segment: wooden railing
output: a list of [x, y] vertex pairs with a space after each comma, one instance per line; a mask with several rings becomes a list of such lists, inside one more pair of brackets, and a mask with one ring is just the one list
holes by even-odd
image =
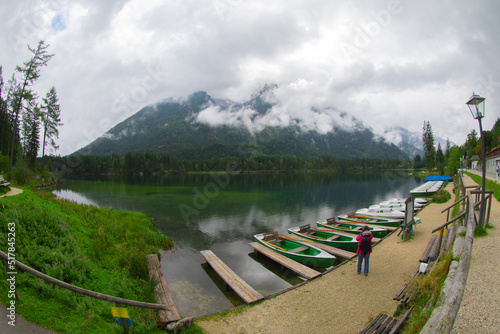
[[[448, 210], [447, 222], [441, 226], [433, 230], [433, 233], [439, 230], [442, 230], [452, 223], [460, 219], [464, 219], [461, 228], [466, 233], [455, 237], [463, 239], [456, 248], [453, 253], [453, 257], [460, 259], [457, 261], [453, 261], [450, 267], [450, 273], [453, 269], [453, 275], [449, 273], [444, 286], [448, 287], [444, 293], [439, 297], [444, 300], [441, 306], [435, 309], [433, 313], [423, 328], [420, 333], [424, 334], [439, 333], [451, 333], [458, 313], [465, 289], [471, 261], [474, 236], [474, 230], [478, 223], [475, 211], [481, 204], [479, 195], [481, 192], [479, 187], [464, 187], [462, 176], [460, 173], [462, 195], [461, 199], [442, 211], [442, 213]], [[449, 221], [449, 210], [459, 203], [463, 203], [463, 210], [454, 218]], [[485, 223], [489, 221], [492, 197], [492, 191], [484, 191], [489, 195], [484, 199], [488, 206], [487, 217]], [[473, 190], [467, 191], [468, 188], [474, 188]]]

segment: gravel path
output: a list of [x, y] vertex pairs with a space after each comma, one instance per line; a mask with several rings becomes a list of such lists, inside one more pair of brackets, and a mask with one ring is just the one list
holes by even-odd
[[[500, 333], [500, 258], [497, 253], [500, 248], [500, 232], [498, 229], [500, 222], [500, 204], [495, 198], [492, 201], [490, 223], [496, 228], [488, 230], [488, 236], [474, 239], [471, 263], [464, 296], [453, 329], [451, 333], [455, 334], [486, 333]], [[466, 177], [464, 181], [467, 185], [473, 185], [475, 184], [470, 177]]]
[[[300, 287], [246, 309], [240, 313], [196, 322], [208, 333], [359, 333], [377, 314], [382, 312], [392, 316], [398, 303], [392, 299], [414, 273], [418, 267], [420, 258], [430, 240], [432, 229], [445, 223], [446, 213], [440, 213], [453, 202], [452, 201], [442, 204], [430, 204], [417, 215], [423, 223], [416, 226], [414, 239], [403, 243], [401, 237], [393, 234], [374, 247], [370, 260], [370, 272], [368, 276], [356, 275], [356, 260], [351, 261], [335, 270]], [[449, 183], [446, 189], [451, 193], [453, 185]]]
[[0, 196], [1, 197], [8, 196], [12, 196], [17, 195], [23, 192], [22, 189], [11, 187], [10, 186], [10, 190], [6, 193]]

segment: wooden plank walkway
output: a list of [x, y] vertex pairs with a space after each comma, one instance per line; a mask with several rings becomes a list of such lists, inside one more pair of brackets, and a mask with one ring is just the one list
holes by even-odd
[[207, 262], [218, 274], [226, 283], [234, 291], [247, 303], [251, 303], [259, 300], [263, 298], [263, 296], [255, 290], [241, 278], [225, 264], [210, 250], [204, 250], [200, 252]]
[[293, 239], [296, 239], [300, 241], [305, 241], [316, 247], [317, 247], [333, 255], [347, 259], [351, 259], [357, 256], [357, 254], [353, 252], [348, 251], [338, 248], [319, 243], [308, 239], [297, 236], [298, 235], [293, 235]]
[[161, 267], [157, 254], [148, 254], [147, 257], [149, 273], [150, 278], [154, 279], [158, 282], [155, 288], [155, 298], [157, 303], [166, 305], [169, 308], [166, 310], [159, 310], [160, 321], [164, 324], [175, 321], [180, 320], [181, 318], [174, 304], [173, 300], [171, 296], [164, 276]]
[[320, 275], [321, 273], [286, 257], [256, 242], [253, 242], [249, 244], [255, 251], [260, 253], [268, 257], [277, 262], [283, 266], [287, 268], [308, 279], [311, 279]]

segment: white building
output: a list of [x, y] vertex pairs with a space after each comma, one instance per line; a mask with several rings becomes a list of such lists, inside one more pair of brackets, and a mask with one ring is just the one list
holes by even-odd
[[494, 148], [486, 154], [486, 172], [489, 173], [497, 173], [498, 169], [500, 166], [500, 145]]

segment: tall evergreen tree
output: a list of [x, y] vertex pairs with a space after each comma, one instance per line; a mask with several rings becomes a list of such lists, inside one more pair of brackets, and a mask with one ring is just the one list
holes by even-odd
[[30, 103], [27, 108], [25, 113], [24, 113], [22, 125], [23, 131], [23, 152], [30, 168], [35, 167], [36, 159], [40, 145], [39, 134], [40, 136], [40, 110], [36, 103]]
[[43, 99], [43, 103], [41, 109], [41, 118], [43, 131], [42, 152], [42, 171], [44, 168], [44, 163], [45, 149], [47, 144], [54, 149], [58, 149], [58, 144], [57, 146], [55, 140], [59, 137], [59, 132], [58, 127], [62, 125], [60, 114], [60, 106], [58, 102], [57, 92], [53, 86]]
[[11, 170], [12, 168], [14, 153], [14, 145], [19, 129], [19, 116], [26, 103], [36, 99], [36, 95], [31, 88], [38, 80], [40, 76], [41, 68], [46, 65], [53, 56], [53, 54], [48, 54], [46, 49], [50, 46], [44, 43], [44, 41], [39, 41], [36, 49], [28, 46], [29, 50], [33, 55], [29, 61], [23, 63], [23, 66], [17, 66], [16, 71], [21, 77], [13, 104], [12, 116], [13, 122], [13, 128], [10, 157], [11, 161]]
[[422, 141], [423, 141], [424, 153], [424, 164], [427, 169], [431, 169], [435, 167], [436, 150], [434, 144], [434, 138], [432, 128], [429, 121], [424, 121]]

